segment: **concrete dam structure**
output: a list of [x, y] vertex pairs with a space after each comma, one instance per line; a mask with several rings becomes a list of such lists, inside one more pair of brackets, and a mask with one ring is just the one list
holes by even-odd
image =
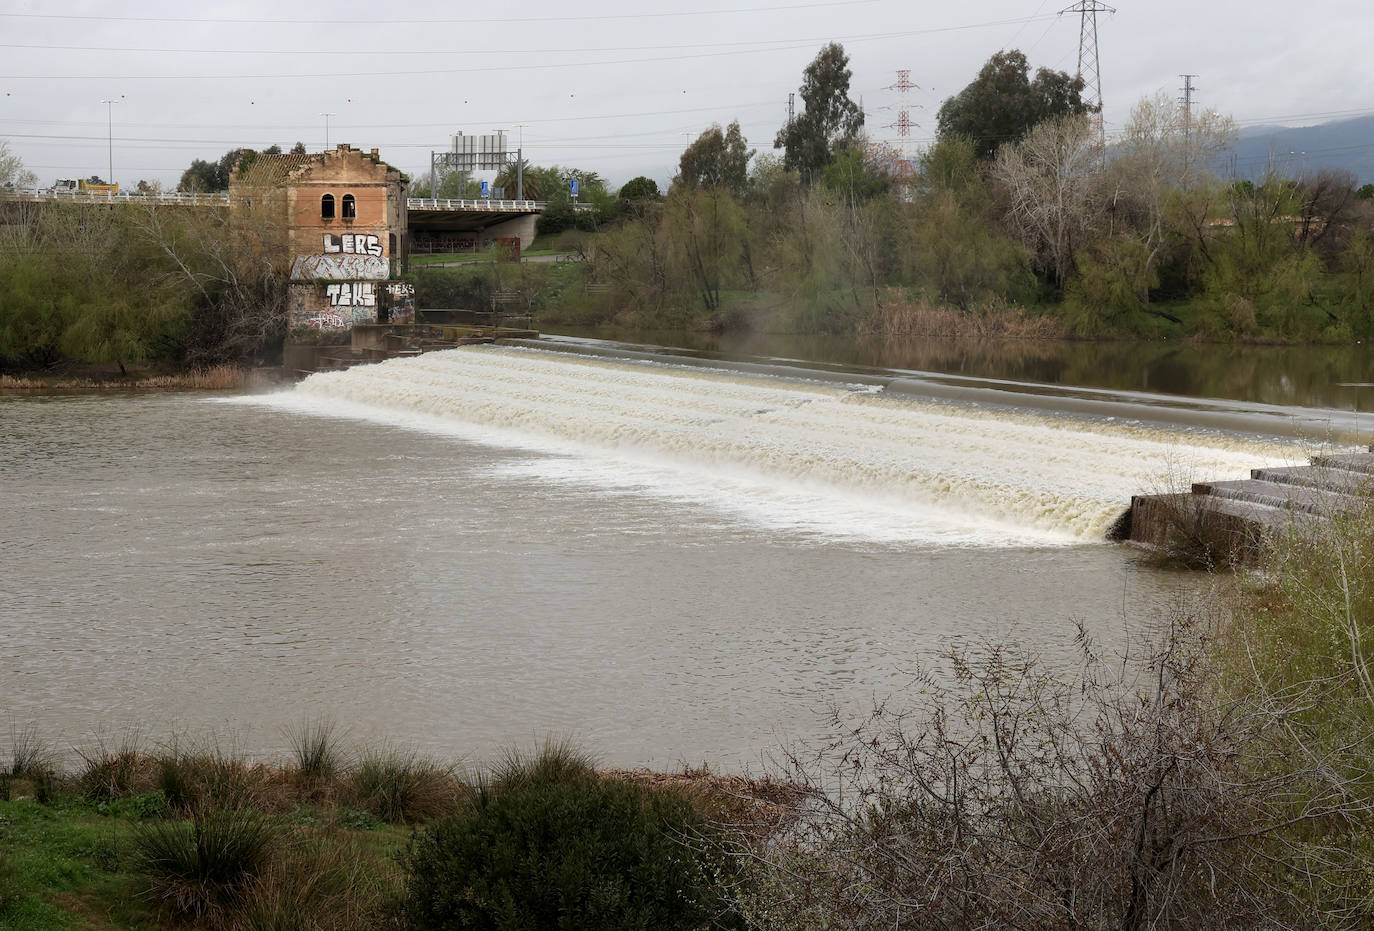
[[1120, 535], [1135, 543], [1165, 552], [1191, 548], [1215, 564], [1241, 564], [1255, 561], [1264, 548], [1266, 539], [1277, 534], [1310, 532], [1322, 522], [1366, 509], [1374, 495], [1374, 445], [1367, 451], [1317, 455], [1305, 466], [1252, 468], [1249, 479], [1193, 482], [1190, 492], [1134, 496], [1127, 519], [1129, 526], [1119, 528]]

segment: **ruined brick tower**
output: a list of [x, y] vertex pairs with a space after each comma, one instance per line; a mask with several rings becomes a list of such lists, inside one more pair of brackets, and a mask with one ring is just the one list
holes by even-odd
[[407, 248], [406, 177], [380, 159], [376, 148], [367, 153], [342, 144], [332, 151], [310, 154], [257, 155], [240, 163], [230, 183], [231, 199], [258, 198], [274, 213], [280, 213], [285, 224], [291, 271], [288, 326], [293, 335], [316, 330], [320, 336], [347, 333], [354, 324], [383, 322], [389, 313], [385, 283], [394, 279]]

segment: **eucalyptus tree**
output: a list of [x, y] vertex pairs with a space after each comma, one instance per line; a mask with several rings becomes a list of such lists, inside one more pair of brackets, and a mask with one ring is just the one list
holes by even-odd
[[848, 66], [848, 57], [841, 45], [833, 42], [825, 45], [804, 71], [800, 93], [804, 110], [778, 131], [773, 147], [785, 150], [784, 164], [787, 169], [799, 171], [805, 183], [812, 183], [832, 160], [836, 152], [856, 142], [865, 120], [860, 106], [849, 98], [849, 86], [852, 73]]

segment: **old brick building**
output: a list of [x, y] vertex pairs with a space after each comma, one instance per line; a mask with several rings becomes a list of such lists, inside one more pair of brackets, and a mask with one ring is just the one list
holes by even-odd
[[380, 159], [376, 148], [367, 153], [342, 144], [332, 151], [310, 154], [256, 155], [241, 162], [231, 181], [230, 196], [238, 203], [255, 202], [284, 221], [291, 268], [289, 323], [290, 330], [346, 331], [356, 323], [372, 323], [387, 319], [386, 283], [394, 278], [407, 249], [406, 177]]

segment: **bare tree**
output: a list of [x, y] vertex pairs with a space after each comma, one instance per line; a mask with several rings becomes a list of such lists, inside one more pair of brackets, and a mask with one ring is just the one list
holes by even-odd
[[214, 363], [258, 358], [285, 333], [288, 275], [285, 222], [266, 197], [237, 202], [232, 209], [199, 209], [151, 204], [141, 206], [135, 221], [141, 233], [165, 259], [166, 277], [191, 290], [194, 296], [193, 333], [186, 352], [191, 363]]
[[[1113, 222], [1112, 234], [1135, 241], [1141, 265], [1129, 277], [1145, 284], [1154, 278], [1156, 265], [1168, 250], [1208, 221], [1219, 182], [1211, 168], [1212, 160], [1230, 144], [1235, 135], [1234, 121], [1211, 110], [1193, 116], [1163, 92], [1152, 98], [1143, 98], [1134, 106], [1123, 137], [1114, 154], [1107, 176], [1107, 200]], [[1137, 295], [1143, 305], [1149, 302], [1148, 291]]]
[[10, 150], [8, 143], [0, 140], [0, 188], [34, 188], [38, 182], [37, 175], [24, 167], [22, 159]]
[[1102, 215], [1101, 156], [1089, 118], [1082, 114], [1051, 119], [1035, 126], [1019, 142], [999, 149], [991, 173], [1007, 188], [1009, 224], [1042, 267], [1061, 287], [1074, 269], [1074, 252], [1085, 244], [1097, 229]]

